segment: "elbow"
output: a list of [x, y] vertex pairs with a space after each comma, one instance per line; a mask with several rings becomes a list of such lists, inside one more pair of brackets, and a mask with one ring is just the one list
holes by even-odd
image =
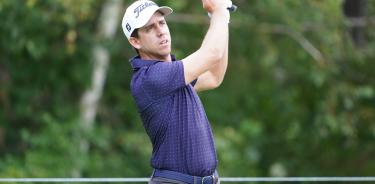
[[223, 80], [222, 78], [217, 78], [212, 82], [211, 87], [211, 89], [213, 89], [217, 88], [222, 84]]
[[217, 64], [221, 61], [224, 56], [224, 51], [222, 49], [214, 47], [215, 48], [210, 48], [208, 51], [208, 60], [212, 62], [213, 64]]
[[222, 84], [223, 80], [223, 78], [220, 78], [219, 80], [218, 78], [215, 88], [217, 88]]

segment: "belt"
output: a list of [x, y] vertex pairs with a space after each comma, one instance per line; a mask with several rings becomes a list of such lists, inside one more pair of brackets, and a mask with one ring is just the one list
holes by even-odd
[[176, 180], [190, 184], [217, 184], [218, 180], [218, 176], [214, 174], [212, 175], [202, 177], [198, 176], [193, 176], [186, 174], [181, 173], [173, 171], [165, 170], [155, 169], [153, 175], [153, 177], [159, 177]]

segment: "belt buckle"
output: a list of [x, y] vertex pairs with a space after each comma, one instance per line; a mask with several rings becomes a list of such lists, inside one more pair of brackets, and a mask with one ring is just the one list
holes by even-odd
[[204, 184], [204, 181], [207, 179], [212, 178], [212, 184], [215, 184], [215, 176], [213, 175], [209, 175], [211, 176], [206, 176], [202, 178], [202, 184]]
[[218, 179], [219, 179], [217, 175], [216, 177], [214, 173], [212, 176], [213, 180], [213, 184], [217, 184], [218, 183]]

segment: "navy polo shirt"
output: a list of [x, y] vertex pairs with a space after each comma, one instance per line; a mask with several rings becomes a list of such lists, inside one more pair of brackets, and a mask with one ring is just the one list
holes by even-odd
[[138, 56], [130, 60], [132, 67], [134, 71], [131, 82], [131, 91], [136, 103], [146, 131], [152, 143], [153, 147], [151, 162], [152, 168], [170, 170], [196, 176], [205, 176], [213, 174], [217, 165], [216, 151], [212, 131], [202, 104], [193, 86], [196, 80], [190, 84], [185, 84], [183, 64], [182, 61], [177, 61], [172, 55], [172, 62], [167, 62], [151, 60], [143, 60]]

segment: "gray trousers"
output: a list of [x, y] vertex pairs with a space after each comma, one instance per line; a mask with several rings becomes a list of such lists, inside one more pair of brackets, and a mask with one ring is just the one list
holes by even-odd
[[186, 183], [176, 180], [169, 179], [165, 178], [157, 177], [152, 177], [149, 182], [149, 184], [186, 184]]
[[[149, 182], [149, 184], [187, 184], [181, 181], [164, 178], [158, 177], [152, 177]], [[220, 178], [217, 183], [218, 184], [220, 184]]]

